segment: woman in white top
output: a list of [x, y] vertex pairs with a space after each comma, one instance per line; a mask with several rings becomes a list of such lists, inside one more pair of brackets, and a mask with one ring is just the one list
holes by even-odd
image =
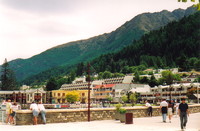
[[147, 99], [146, 102], [145, 106], [148, 107], [148, 116], [151, 116], [152, 118], [152, 107], [150, 103], [149, 103]]
[[16, 102], [15, 101], [11, 107], [12, 113], [9, 115], [11, 116], [10, 123], [14, 124], [14, 118], [16, 114], [16, 111], [19, 110], [19, 104], [18, 106]]
[[11, 111], [11, 105], [12, 107], [11, 100], [9, 98], [6, 103], [6, 116], [7, 114], [6, 123], [10, 124], [8, 123], [10, 123], [11, 115], [10, 117]]
[[46, 124], [46, 113], [45, 108], [41, 101], [39, 101], [38, 107], [39, 111], [41, 114], [42, 119], [44, 124]]

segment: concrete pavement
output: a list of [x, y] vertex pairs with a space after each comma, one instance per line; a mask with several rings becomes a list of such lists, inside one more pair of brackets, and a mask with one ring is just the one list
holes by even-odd
[[[134, 124], [125, 124], [115, 120], [104, 120], [100, 121], [82, 122], [59, 123], [55, 124], [37, 125], [16, 126], [12, 125], [6, 125], [2, 123], [0, 125], [0, 131], [181, 131], [180, 128], [180, 121], [178, 116], [177, 119], [174, 115], [170, 124], [168, 120], [167, 123], [163, 123], [162, 120], [161, 116], [157, 116], [157, 117], [133, 118], [133, 120]], [[200, 131], [200, 113], [193, 113], [195, 114], [190, 114], [187, 125], [186, 130], [187, 131]]]

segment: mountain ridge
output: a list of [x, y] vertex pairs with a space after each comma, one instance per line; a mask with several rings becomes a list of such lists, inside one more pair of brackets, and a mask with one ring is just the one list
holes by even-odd
[[170, 22], [178, 20], [182, 17], [186, 16], [195, 12], [196, 9], [192, 8], [185, 9], [187, 10], [178, 9], [171, 12], [163, 10], [164, 11], [153, 13], [145, 13], [138, 15], [129, 21], [126, 22], [121, 26], [115, 30], [109, 33], [105, 33], [98, 36], [95, 36], [87, 39], [70, 42], [53, 47], [41, 53], [31, 57], [27, 59], [20, 59], [14, 60], [9, 62], [11, 69], [14, 70], [19, 81], [23, 80], [30, 76], [35, 75], [49, 69], [59, 66], [71, 66], [80, 62], [90, 60], [96, 57], [106, 53], [113, 52], [117, 51], [130, 44], [134, 41], [137, 40], [146, 33], [152, 30], [155, 30], [165, 25]]

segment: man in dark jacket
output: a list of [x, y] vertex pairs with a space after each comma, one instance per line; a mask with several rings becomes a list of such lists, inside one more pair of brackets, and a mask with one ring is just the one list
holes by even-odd
[[188, 104], [186, 103], [185, 98], [182, 98], [181, 101], [182, 101], [179, 106], [179, 113], [181, 125], [181, 128], [182, 130], [186, 128], [187, 121], [187, 117], [189, 116]]

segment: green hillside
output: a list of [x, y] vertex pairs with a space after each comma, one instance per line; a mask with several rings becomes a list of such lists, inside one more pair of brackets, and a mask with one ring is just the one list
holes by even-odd
[[59, 73], [63, 73], [63, 70], [67, 71], [69, 67], [81, 62], [92, 60], [94, 58], [103, 54], [117, 51], [130, 44], [134, 41], [140, 39], [142, 35], [149, 32], [149, 31], [157, 29], [163, 26], [172, 21], [177, 20], [196, 11], [194, 8], [189, 8], [186, 10], [179, 9], [171, 12], [165, 10], [161, 12], [153, 13], [145, 13], [137, 16], [120, 27], [114, 31], [110, 33], [90, 38], [85, 40], [81, 40], [64, 44], [50, 49], [28, 59], [19, 59], [9, 62], [11, 69], [14, 70], [18, 81], [21, 81], [27, 78], [31, 78], [31, 76], [38, 74], [40, 75], [46, 72], [45, 76], [48, 78], [52, 75], [50, 70], [53, 68], [58, 70], [55, 72]]
[[[200, 12], [198, 12], [193, 15], [184, 18], [177, 22], [171, 22], [166, 26], [158, 30], [152, 31], [144, 36], [139, 40], [134, 42], [126, 47], [115, 53], [111, 53], [103, 55], [94, 59], [94, 60], [90, 61], [92, 67], [96, 73], [107, 71], [113, 72], [129, 73], [134, 72], [134, 66], [146, 67], [146, 68], [150, 67], [155, 68], [165, 68], [178, 67], [182, 70], [187, 71], [193, 69], [200, 70], [200, 22], [199, 24], [200, 18]], [[83, 72], [84, 68], [82, 62], [76, 66], [71, 66], [71, 68], [62, 67], [58, 67], [41, 73], [37, 75], [33, 76], [29, 78], [24, 81], [26, 83], [31, 83], [37, 80], [44, 80], [48, 79], [48, 76], [58, 76], [63, 74], [61, 73], [66, 73], [70, 70], [72, 70], [80, 76]]]
[[115, 72], [130, 73], [131, 71], [131, 66], [136, 66], [141, 65], [145, 67], [161, 68], [172, 67], [178, 67], [182, 70], [187, 71], [193, 69], [200, 71], [200, 12], [195, 13], [195, 14], [188, 17], [185, 17], [178, 22], [171, 22], [166, 26], [158, 30], [152, 31], [148, 34], [144, 35], [141, 39], [126, 47], [117, 53], [113, 53], [101, 56], [92, 61], [91, 63], [97, 72], [102, 72], [106, 70], [111, 72]]

